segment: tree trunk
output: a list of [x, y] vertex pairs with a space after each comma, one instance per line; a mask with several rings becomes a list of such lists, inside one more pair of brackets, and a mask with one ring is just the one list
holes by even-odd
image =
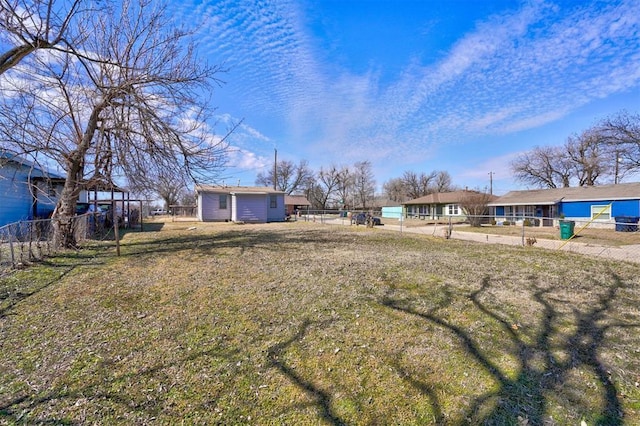
[[82, 162], [73, 159], [68, 171], [63, 189], [57, 204], [54, 216], [57, 220], [54, 221], [54, 241], [56, 245], [68, 248], [75, 247], [77, 242], [74, 230], [74, 218], [76, 211], [76, 206], [80, 190], [79, 182], [82, 175]]
[[54, 223], [54, 242], [62, 247], [71, 248], [75, 247], [77, 242], [74, 230], [74, 219], [76, 212], [76, 206], [81, 188], [81, 184], [84, 172], [84, 161], [96, 131], [99, 115], [103, 108], [104, 102], [94, 108], [91, 115], [88, 120], [86, 128], [78, 145], [76, 150], [70, 153], [67, 159], [68, 168], [64, 186], [56, 207], [53, 218], [57, 219]]

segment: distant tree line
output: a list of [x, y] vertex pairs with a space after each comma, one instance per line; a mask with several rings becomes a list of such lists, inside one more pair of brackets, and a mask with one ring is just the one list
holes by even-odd
[[314, 208], [333, 208], [366, 209], [379, 206], [386, 201], [398, 203], [437, 192], [444, 192], [454, 190], [451, 177], [447, 171], [433, 171], [429, 173], [408, 171], [404, 172], [402, 177], [392, 179], [383, 184], [384, 195], [376, 194], [376, 182], [373, 172], [371, 163], [367, 161], [356, 162], [351, 166], [333, 164], [327, 167], [321, 167], [316, 173], [311, 169], [305, 159], [296, 164], [292, 161], [282, 160], [277, 163], [277, 168], [271, 167], [267, 171], [258, 173], [255, 183], [262, 186], [274, 187], [274, 179], [276, 189], [283, 191], [287, 194], [304, 194], [312, 204]]
[[627, 177], [640, 172], [640, 115], [621, 112], [604, 119], [581, 133], [568, 137], [564, 144], [559, 146], [539, 146], [518, 156], [510, 165], [517, 180], [530, 186], [542, 188], [554, 188], [576, 186], [590, 186], [607, 183], [620, 183]]
[[260, 172], [257, 176], [255, 184], [275, 188], [289, 194], [304, 194], [312, 204], [314, 208], [338, 208], [365, 209], [375, 207], [375, 193], [376, 183], [371, 163], [367, 161], [356, 162], [353, 166], [343, 166], [331, 165], [327, 168], [323, 167], [316, 173], [309, 166], [307, 160], [302, 160], [297, 164], [286, 160], [282, 160], [277, 162], [277, 167], [270, 167], [267, 172]]

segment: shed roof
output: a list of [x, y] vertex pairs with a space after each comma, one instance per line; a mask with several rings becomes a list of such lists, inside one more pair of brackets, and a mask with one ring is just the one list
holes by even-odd
[[467, 196], [481, 194], [483, 194], [477, 191], [465, 190], [460, 191], [446, 192], [429, 194], [429, 195], [404, 202], [403, 205], [422, 205], [445, 204], [450, 204], [463, 202]]
[[284, 200], [285, 205], [292, 205], [307, 206], [311, 206], [311, 204], [304, 195], [285, 195], [285, 202]]
[[592, 186], [529, 190], [513, 191], [507, 193], [488, 205], [492, 206], [519, 205], [553, 205], [562, 201], [566, 202], [612, 200], [619, 200], [640, 199], [640, 182], [628, 183]]
[[214, 185], [196, 185], [195, 189], [197, 193], [207, 193], [230, 194], [284, 194], [284, 191], [275, 190], [269, 187], [260, 187], [238, 186]]

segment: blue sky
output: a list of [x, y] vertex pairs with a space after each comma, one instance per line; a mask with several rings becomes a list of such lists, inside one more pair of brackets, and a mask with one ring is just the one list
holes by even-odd
[[225, 173], [226, 182], [254, 185], [256, 173], [270, 167], [276, 147], [279, 160], [307, 161], [314, 170], [332, 165], [350, 165], [358, 161], [371, 161], [378, 186], [406, 171], [447, 170], [458, 187], [486, 188], [492, 171], [494, 194], [522, 188], [510, 175], [509, 163], [513, 157], [538, 145], [562, 145], [568, 136], [586, 129], [600, 119], [620, 111], [640, 112], [640, 1], [482, 1], [268, 0], [204, 1], [189, 0], [172, 3], [172, 12], [179, 21], [201, 25], [199, 36], [201, 55], [214, 64], [222, 64], [230, 70], [221, 77], [226, 83], [215, 92], [212, 100], [223, 123], [244, 119], [243, 125], [230, 139], [235, 150]]

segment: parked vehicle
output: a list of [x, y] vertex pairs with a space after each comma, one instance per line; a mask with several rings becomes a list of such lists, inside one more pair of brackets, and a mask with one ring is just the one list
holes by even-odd
[[360, 213], [352, 215], [351, 220], [351, 224], [362, 225], [366, 225], [368, 220], [370, 220], [371, 221], [373, 226], [381, 226], [381, 222], [380, 218], [372, 216], [368, 214], [363, 213]]
[[151, 213], [152, 216], [162, 215], [166, 215], [167, 213], [167, 211], [163, 209], [157, 208], [158, 209], [154, 209]]

